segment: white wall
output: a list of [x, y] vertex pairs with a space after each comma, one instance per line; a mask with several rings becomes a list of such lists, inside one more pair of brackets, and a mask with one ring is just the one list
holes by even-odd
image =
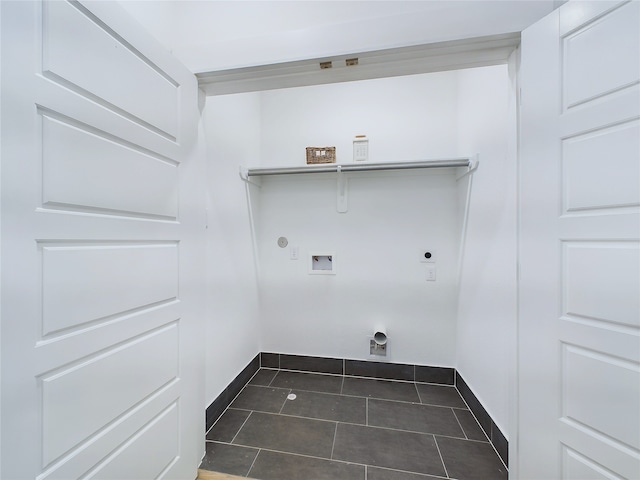
[[[455, 232], [456, 198], [454, 176], [437, 174], [402, 176], [375, 174], [350, 178], [349, 182], [349, 212], [342, 214], [336, 212], [336, 179], [288, 179], [264, 181], [261, 193], [261, 213], [258, 226], [261, 268], [262, 348], [267, 351], [344, 358], [367, 359], [367, 338], [378, 325], [385, 326], [389, 339], [389, 360], [396, 362], [452, 366], [455, 358], [455, 267], [457, 239]], [[336, 276], [308, 274], [311, 252], [332, 253], [336, 270]], [[437, 282], [426, 282], [425, 264], [419, 262], [420, 252], [425, 246], [436, 251], [439, 257]], [[299, 260], [290, 260], [288, 250], [279, 248], [275, 241], [282, 235], [299, 248]]]
[[176, 19], [182, 17], [180, 3], [173, 1], [162, 1], [116, 0], [119, 4], [155, 38], [168, 50], [172, 51], [173, 47], [180, 43], [183, 33], [176, 26]]
[[[258, 220], [258, 240], [261, 266], [262, 350], [269, 351], [360, 359], [368, 358], [368, 337], [381, 322], [386, 327], [389, 339], [389, 361], [447, 366], [455, 364], [455, 287], [458, 234], [456, 220], [457, 196], [454, 172], [433, 171], [425, 172], [350, 174], [347, 213], [336, 212], [336, 177], [299, 176], [264, 179], [260, 194], [261, 211]], [[337, 146], [338, 163], [352, 162], [352, 139], [356, 133], [370, 136], [370, 161], [414, 160], [456, 155], [457, 73], [447, 72], [435, 74], [262, 92], [262, 165], [305, 165], [305, 146]], [[337, 274], [333, 276], [308, 275], [309, 253], [316, 251], [333, 252]], [[426, 265], [420, 262], [420, 253], [425, 247], [437, 251], [437, 282], [426, 282]], [[299, 250], [300, 260], [289, 260], [289, 250], [277, 247], [277, 237], [286, 236]]]
[[510, 86], [507, 65], [460, 71], [458, 87], [458, 145], [464, 151], [471, 150], [479, 153], [480, 166], [473, 175], [470, 205], [460, 283], [457, 343], [457, 369], [506, 436], [508, 432], [510, 355], [516, 321], [516, 194], [515, 111], [510, 99]]
[[252, 93], [225, 97], [208, 97], [204, 113], [204, 121], [207, 138], [208, 227], [207, 232], [207, 276], [206, 393], [207, 405], [212, 402], [259, 351], [259, 316], [257, 287], [251, 226], [245, 184], [240, 179], [238, 173], [239, 165], [245, 165], [259, 156], [260, 122], [259, 94]]
[[305, 148], [309, 146], [336, 146], [338, 163], [351, 163], [353, 156], [352, 142], [355, 135], [366, 134], [369, 139], [369, 161], [396, 161], [455, 156], [457, 152], [456, 144], [457, 98], [457, 75], [454, 71], [438, 73], [268, 91], [262, 93], [262, 166], [305, 165]]
[[519, 0], [485, 1], [470, 0], [456, 1], [429, 0], [413, 1], [348, 1], [332, 2], [312, 0], [303, 2], [294, 0], [263, 1], [177, 0], [158, 1], [136, 0], [119, 0], [128, 11], [194, 72], [201, 72], [275, 63], [452, 40], [520, 31], [553, 10], [554, 0], [523, 1]]

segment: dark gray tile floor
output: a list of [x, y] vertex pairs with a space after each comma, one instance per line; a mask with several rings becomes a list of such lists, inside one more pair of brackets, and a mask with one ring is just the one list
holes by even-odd
[[448, 386], [261, 369], [238, 396], [206, 435], [206, 455], [200, 468], [261, 480], [424, 480], [428, 479], [487, 480], [508, 479], [507, 470], [455, 388]]

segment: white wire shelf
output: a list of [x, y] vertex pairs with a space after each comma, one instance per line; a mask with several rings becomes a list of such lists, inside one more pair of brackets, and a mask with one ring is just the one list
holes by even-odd
[[473, 163], [471, 158], [465, 157], [460, 158], [395, 162], [371, 162], [340, 164], [332, 164], [310, 165], [295, 167], [259, 167], [242, 169], [241, 176], [246, 179], [249, 177], [277, 175], [309, 174], [318, 173], [339, 173], [372, 171], [418, 169], [439, 168], [468, 167], [472, 167]]

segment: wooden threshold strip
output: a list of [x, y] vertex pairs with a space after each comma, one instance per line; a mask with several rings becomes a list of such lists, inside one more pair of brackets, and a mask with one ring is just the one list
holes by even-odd
[[247, 479], [244, 477], [240, 477], [232, 475], [203, 470], [199, 469], [198, 474], [197, 480], [230, 480]]

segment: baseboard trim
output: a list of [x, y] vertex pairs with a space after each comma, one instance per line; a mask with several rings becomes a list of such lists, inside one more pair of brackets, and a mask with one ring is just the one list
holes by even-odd
[[455, 377], [456, 377], [455, 386], [471, 410], [487, 437], [506, 466], [508, 467], [508, 441], [484, 407], [459, 373], [456, 370]]
[[471, 410], [489, 440], [504, 463], [508, 468], [508, 441], [466, 382], [455, 368], [368, 361], [262, 352], [252, 359], [247, 365], [214, 401], [206, 408], [206, 432], [210, 429], [244, 387], [260, 368], [363, 377], [390, 380], [437, 384], [455, 386]]
[[455, 379], [455, 369], [448, 367], [440, 367], [357, 360], [284, 354], [263, 352], [260, 354], [261, 360], [261, 367], [285, 370], [355, 376], [381, 379], [396, 380], [447, 385], [454, 385]]
[[206, 431], [208, 431], [240, 392], [260, 368], [260, 354], [257, 354], [246, 366], [230, 383], [218, 397], [206, 408], [205, 419]]

